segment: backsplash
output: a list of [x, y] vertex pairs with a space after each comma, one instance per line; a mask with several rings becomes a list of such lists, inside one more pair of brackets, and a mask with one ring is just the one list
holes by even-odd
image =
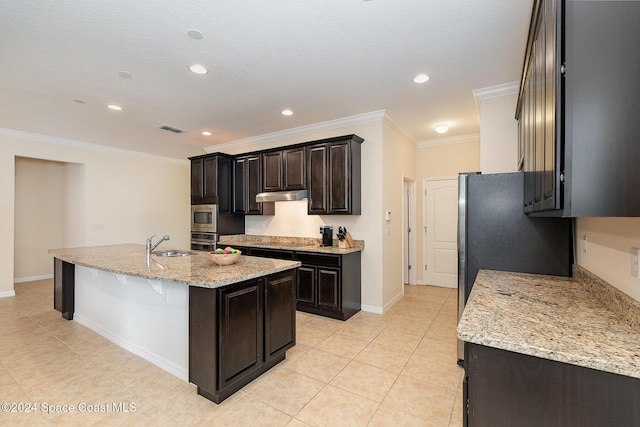
[[573, 275], [576, 280], [582, 283], [585, 288], [598, 300], [615, 313], [627, 323], [634, 328], [640, 327], [640, 303], [584, 268], [578, 265], [574, 264], [573, 269]]

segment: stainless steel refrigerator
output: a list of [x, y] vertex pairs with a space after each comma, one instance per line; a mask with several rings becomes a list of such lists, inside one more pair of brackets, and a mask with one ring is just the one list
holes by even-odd
[[[458, 321], [460, 318], [479, 269], [484, 269], [565, 276], [570, 276], [572, 271], [573, 251], [572, 222], [570, 218], [529, 217], [523, 213], [524, 195], [524, 182], [523, 173], [481, 174], [476, 172], [459, 174], [458, 225]], [[458, 340], [458, 358], [460, 364], [464, 357], [463, 342]]]

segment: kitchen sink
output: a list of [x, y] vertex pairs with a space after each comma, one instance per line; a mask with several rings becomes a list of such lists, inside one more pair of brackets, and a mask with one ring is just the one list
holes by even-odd
[[155, 255], [165, 257], [177, 257], [188, 256], [193, 255], [193, 253], [185, 251], [173, 250], [165, 250], [163, 251], [157, 251], [152, 253]]

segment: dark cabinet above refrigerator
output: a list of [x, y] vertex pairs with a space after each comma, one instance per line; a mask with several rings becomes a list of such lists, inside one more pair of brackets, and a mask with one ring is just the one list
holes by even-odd
[[519, 128], [519, 152], [522, 170], [525, 174], [524, 210], [532, 215], [575, 217], [640, 217], [640, 198], [636, 195], [640, 183], [640, 127], [637, 120], [640, 107], [640, 51], [637, 46], [640, 35], [640, 1], [589, 1], [535, 0], [532, 15], [516, 112]]

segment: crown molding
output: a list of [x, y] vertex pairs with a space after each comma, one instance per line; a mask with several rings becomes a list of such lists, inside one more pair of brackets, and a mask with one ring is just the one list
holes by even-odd
[[472, 92], [476, 101], [482, 101], [488, 99], [504, 96], [515, 94], [519, 93], [519, 82], [512, 82], [499, 85], [483, 88], [473, 90]]
[[434, 139], [429, 140], [425, 140], [418, 143], [418, 148], [428, 148], [437, 146], [448, 145], [471, 142], [480, 141], [480, 133], [476, 134], [470, 134], [451, 137]]
[[387, 124], [390, 127], [404, 138], [409, 141], [413, 144], [416, 145], [416, 140], [412, 137], [405, 131], [385, 112], [382, 119], [383, 123]]
[[188, 160], [167, 157], [146, 153], [107, 146], [79, 141], [39, 134], [3, 128], [0, 128], [0, 136], [14, 137], [20, 139], [49, 144], [61, 145], [73, 148], [102, 152], [106, 152], [135, 157], [139, 157], [152, 158], [165, 161], [177, 163], [186, 163]]
[[336, 129], [342, 127], [373, 122], [382, 121], [386, 115], [385, 109], [371, 112], [323, 122], [298, 127], [234, 141], [226, 143], [207, 146], [203, 148], [205, 152], [210, 153], [217, 152], [229, 148], [243, 148], [245, 149], [268, 142], [275, 141], [286, 138], [300, 136], [313, 132], [317, 132]]

